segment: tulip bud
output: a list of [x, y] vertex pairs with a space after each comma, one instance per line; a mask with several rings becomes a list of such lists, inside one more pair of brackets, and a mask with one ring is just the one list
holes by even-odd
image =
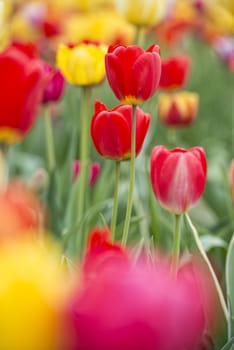
[[94, 43], [86, 41], [76, 45], [61, 45], [58, 50], [57, 55], [57, 64], [65, 78], [69, 83], [77, 85], [86, 86], [100, 83], [104, 79], [105, 75], [105, 71], [104, 58], [106, 51], [106, 46], [102, 44]]
[[170, 57], [167, 59], [162, 60], [162, 69], [161, 76], [159, 84], [159, 88], [169, 90], [173, 89], [182, 88], [186, 83], [191, 63], [191, 61], [190, 57], [184, 55], [182, 56], [183, 55], [179, 56]]
[[[98, 153], [102, 156], [110, 159], [119, 161], [124, 160], [129, 160], [131, 151], [131, 140], [132, 118], [132, 106], [128, 105], [119, 105], [109, 111], [105, 105], [97, 101], [95, 105], [95, 113], [91, 121], [91, 135], [93, 143]], [[150, 116], [137, 107], [136, 112], [136, 155], [138, 155], [142, 147], [150, 122]]]
[[160, 49], [158, 45], [153, 45], [145, 51], [141, 47], [133, 45], [126, 47], [118, 45], [116, 46], [110, 46], [105, 57], [106, 73], [108, 82], [115, 95], [122, 103], [129, 104], [140, 104], [147, 100], [153, 96], [158, 86], [161, 73], [161, 68]]
[[197, 116], [198, 107], [199, 99], [199, 95], [195, 93], [185, 92], [181, 92], [174, 94], [160, 94], [158, 101], [158, 116], [161, 121], [167, 126], [174, 127], [178, 127], [187, 126], [193, 123]]
[[0, 143], [12, 144], [21, 140], [30, 130], [35, 122], [37, 110], [39, 106], [41, 99], [44, 86], [44, 78], [42, 66], [42, 62], [34, 57], [32, 50], [18, 45], [17, 47], [12, 45], [4, 51], [0, 53], [1, 96], [0, 103]]
[[45, 104], [55, 101], [54, 102], [58, 101], [61, 97], [63, 93], [65, 86], [65, 82], [64, 78], [61, 73], [58, 69], [54, 69], [51, 65], [45, 62], [44, 65], [44, 70], [45, 74], [47, 77], [47, 83], [45, 87], [43, 92], [42, 103]]
[[205, 188], [207, 167], [205, 153], [202, 147], [194, 147], [188, 150], [177, 148], [168, 151], [164, 146], [157, 146], [153, 148], [151, 155], [151, 166], [150, 170], [151, 174], [151, 182], [154, 193], [161, 206], [172, 213], [181, 214], [185, 212], [199, 200]]

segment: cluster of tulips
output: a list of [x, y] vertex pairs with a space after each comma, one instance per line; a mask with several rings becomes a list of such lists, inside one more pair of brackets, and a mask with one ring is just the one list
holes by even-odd
[[[228, 329], [227, 344], [223, 349], [228, 350], [233, 346], [233, 286], [228, 283], [226, 298], [214, 267], [206, 253], [188, 212], [200, 199], [205, 189], [207, 177], [207, 159], [205, 150], [199, 144], [189, 149], [173, 146], [170, 150], [164, 144], [157, 144], [151, 149], [145, 170], [155, 202], [173, 217], [174, 225], [172, 244], [166, 253], [155, 243], [148, 225], [141, 230], [146, 234], [134, 238], [134, 204], [139, 198], [136, 177], [137, 162], [144, 169], [146, 162], [142, 161], [141, 154], [150, 131], [152, 118], [145, 105], [160, 90], [157, 100], [157, 112], [159, 120], [174, 132], [193, 123], [198, 113], [199, 97], [197, 93], [185, 90], [192, 63], [191, 58], [183, 53], [162, 58], [159, 45], [154, 43], [145, 50], [139, 43], [144, 34], [142, 28], [151, 25], [168, 12], [156, 1], [145, 7], [145, 12], [136, 20], [143, 7], [141, 1], [137, 1], [135, 11], [130, 11], [125, 2], [118, 1], [119, 7], [135, 27], [136, 43], [131, 45], [108, 45], [91, 39], [60, 44], [51, 63], [43, 57], [34, 43], [11, 40], [0, 52], [1, 96], [0, 102], [0, 349], [11, 350], [200, 350], [215, 349], [215, 338]], [[22, 179], [12, 180], [9, 175], [9, 164], [15, 160], [11, 153], [16, 144], [24, 141], [37, 123], [39, 114], [44, 123], [44, 134], [41, 141], [46, 151], [45, 169], [41, 169], [28, 184]], [[60, 166], [54, 141], [57, 109], [68, 108], [63, 98], [73, 93], [79, 101], [78, 122], [73, 121], [68, 144]], [[92, 191], [108, 161], [113, 182], [108, 177], [100, 190], [104, 193], [110, 180], [112, 194], [109, 202], [94, 203], [98, 209], [110, 205], [111, 215], [100, 214], [102, 225], [87, 218], [95, 207], [90, 208], [95, 199]], [[197, 255], [181, 240], [182, 223], [186, 226], [197, 247]], [[125, 203], [120, 207], [120, 190], [124, 167], [127, 180]], [[94, 98], [98, 88], [105, 83], [105, 92], [115, 104], [102, 97]], [[227, 262], [228, 269], [234, 255], [231, 241]], [[102, 165], [96, 160], [92, 162], [91, 152], [96, 154]], [[227, 268], [228, 281], [234, 279]], [[233, 167], [230, 172], [233, 179]]]

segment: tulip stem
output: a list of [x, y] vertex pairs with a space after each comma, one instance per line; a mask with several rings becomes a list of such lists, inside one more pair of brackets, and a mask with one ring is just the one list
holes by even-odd
[[80, 162], [81, 166], [78, 181], [79, 181], [78, 192], [78, 223], [82, 218], [84, 213], [85, 201], [85, 195], [87, 190], [88, 180], [88, 173], [87, 175], [89, 157], [88, 153], [89, 139], [89, 124], [88, 107], [90, 103], [90, 87], [82, 87], [81, 92], [81, 105], [80, 116], [81, 120], [80, 141]]
[[112, 239], [114, 242], [115, 237], [116, 223], [117, 219], [118, 207], [118, 196], [119, 186], [120, 168], [120, 161], [116, 161], [115, 164], [115, 183], [114, 194], [114, 198], [112, 214], [111, 227]]
[[135, 45], [140, 46], [142, 46], [144, 40], [144, 36], [143, 29], [141, 26], [136, 26], [135, 42]]
[[177, 274], [178, 266], [180, 251], [181, 232], [181, 221], [182, 215], [175, 215], [175, 228], [174, 235], [173, 248], [172, 263], [172, 267], [173, 275], [176, 276]]
[[8, 182], [8, 146], [5, 144], [0, 144], [0, 189], [2, 190], [6, 189]]
[[135, 156], [136, 150], [136, 110], [137, 106], [133, 104], [132, 109], [132, 120], [131, 141], [131, 149], [130, 170], [130, 177], [129, 190], [126, 214], [123, 232], [122, 240], [122, 244], [125, 246], [127, 242], [128, 235], [131, 217], [134, 190], [135, 178], [135, 162], [136, 154]]
[[185, 214], [186, 219], [193, 234], [195, 242], [200, 253], [203, 259], [207, 266], [212, 278], [218, 295], [220, 302], [221, 307], [226, 321], [228, 322], [229, 318], [229, 314], [225, 299], [223, 293], [216, 275], [210, 262], [202, 245], [197, 231], [190, 218], [188, 214]]
[[55, 169], [56, 165], [55, 155], [54, 142], [51, 117], [50, 115], [49, 108], [48, 106], [46, 107], [45, 108], [44, 120], [45, 124], [45, 135], [46, 139], [47, 155], [48, 169], [50, 173]]

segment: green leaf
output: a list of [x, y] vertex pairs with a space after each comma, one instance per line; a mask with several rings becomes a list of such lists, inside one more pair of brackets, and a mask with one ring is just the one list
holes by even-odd
[[221, 350], [234, 350], [234, 338], [231, 338], [230, 341], [227, 342]]
[[222, 248], [226, 249], [227, 248], [227, 244], [222, 238], [215, 236], [207, 234], [205, 235], [200, 236], [200, 240], [202, 244], [205, 251], [208, 251], [212, 249], [213, 248]]
[[229, 310], [230, 315], [229, 317], [228, 326], [229, 336], [230, 336], [234, 335], [234, 324], [233, 320], [234, 312], [234, 233], [229, 244], [226, 260], [226, 268], [225, 272], [226, 276], [226, 281], [227, 295]]

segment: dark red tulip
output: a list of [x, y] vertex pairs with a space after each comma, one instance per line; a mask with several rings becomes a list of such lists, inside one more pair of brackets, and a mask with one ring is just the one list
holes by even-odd
[[115, 95], [122, 103], [133, 104], [140, 104], [147, 100], [154, 95], [159, 83], [161, 72], [161, 68], [160, 49], [158, 45], [153, 45], [145, 51], [140, 47], [132, 45], [127, 47], [123, 46], [110, 46], [105, 57], [106, 74], [109, 84]]
[[191, 65], [191, 61], [190, 57], [183, 55], [179, 56], [176, 56], [168, 58], [169, 59], [162, 60], [162, 69], [160, 81], [159, 86], [162, 89], [175, 89], [184, 87], [186, 83], [189, 71]]
[[180, 214], [185, 212], [199, 200], [205, 188], [207, 168], [206, 157], [203, 148], [199, 147], [195, 147], [188, 150], [177, 148], [170, 150], [167, 149], [163, 146], [155, 146], [151, 155], [151, 182], [155, 196], [161, 205], [166, 209], [176, 214]]
[[[131, 147], [132, 112], [132, 106], [128, 105], [119, 105], [109, 111], [103, 103], [97, 101], [95, 105], [95, 113], [91, 122], [91, 135], [93, 143], [97, 151], [101, 156], [115, 160], [126, 160], [130, 159]], [[142, 147], [150, 122], [150, 116], [137, 107], [136, 114], [136, 155], [138, 155]]]
[[44, 85], [44, 75], [41, 61], [31, 56], [31, 52], [29, 49], [30, 54], [26, 53], [29, 51], [24, 48], [21, 50], [20, 46], [17, 47], [11, 46], [4, 51], [0, 53], [0, 73], [1, 77], [0, 104], [0, 143], [5, 143], [9, 144], [18, 142], [20, 140], [27, 134], [34, 124], [36, 117], [37, 109], [41, 101]]

